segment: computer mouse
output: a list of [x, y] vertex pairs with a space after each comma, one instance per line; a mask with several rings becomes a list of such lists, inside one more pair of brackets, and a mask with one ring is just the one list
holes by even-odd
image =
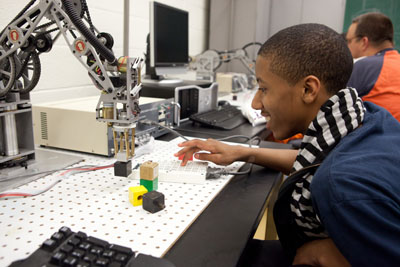
[[227, 101], [225, 100], [219, 100], [218, 102], [218, 106], [227, 106], [231, 104]]

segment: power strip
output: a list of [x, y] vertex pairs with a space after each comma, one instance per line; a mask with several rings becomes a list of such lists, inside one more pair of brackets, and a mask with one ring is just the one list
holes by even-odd
[[[158, 181], [163, 182], [170, 182], [185, 183], [200, 184], [204, 183], [206, 179], [206, 175], [208, 166], [208, 162], [194, 161], [189, 161], [186, 166], [181, 166], [181, 160], [160, 160], [156, 162], [159, 164], [159, 172]], [[133, 169], [132, 174], [133, 178], [140, 179], [140, 170], [139, 165], [137, 168]]]

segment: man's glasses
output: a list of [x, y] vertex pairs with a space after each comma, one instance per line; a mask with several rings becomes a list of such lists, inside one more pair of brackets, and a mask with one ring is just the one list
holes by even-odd
[[362, 37], [360, 36], [355, 36], [351, 38], [346, 38], [347, 43], [350, 44], [351, 43], [353, 39], [359, 39]]

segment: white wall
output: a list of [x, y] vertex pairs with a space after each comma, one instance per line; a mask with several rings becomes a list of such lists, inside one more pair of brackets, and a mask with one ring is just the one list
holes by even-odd
[[270, 13], [271, 17], [269, 28], [269, 37], [283, 28], [302, 23], [320, 23], [328, 26], [340, 33], [343, 27], [346, 0], [272, 0]]
[[[342, 32], [346, 0], [211, 0], [210, 15], [210, 43], [209, 48], [219, 50], [228, 50], [240, 48], [246, 44], [254, 41], [264, 43], [271, 36], [282, 29], [296, 24], [305, 23], [319, 23], [324, 24], [339, 32]], [[243, 72], [247, 73], [247, 71], [239, 61], [233, 61], [227, 64], [223, 64], [217, 71], [226, 71]]]
[[[56, 100], [68, 97], [75, 97], [98, 94], [98, 90], [94, 88], [85, 68], [81, 64], [71, 53], [62, 36], [55, 44], [50, 52], [40, 56], [42, 68], [42, 72], [40, 80], [38, 84], [31, 94], [31, 98], [33, 103]], [[94, 25], [99, 31], [108, 32], [114, 37], [114, 44], [113, 51], [117, 57], [122, 56], [123, 50], [123, 12], [124, 0], [87, 0], [91, 17]], [[189, 11], [189, 55], [195, 55], [205, 50], [207, 46], [208, 38], [208, 19], [209, 9], [208, 0], [157, 0], [159, 2]], [[146, 37], [149, 31], [149, 0], [130, 0], [130, 35], [129, 56], [134, 57], [142, 57], [146, 50]], [[0, 28], [3, 29], [29, 1], [27, 0], [1, 0], [0, 5]]]

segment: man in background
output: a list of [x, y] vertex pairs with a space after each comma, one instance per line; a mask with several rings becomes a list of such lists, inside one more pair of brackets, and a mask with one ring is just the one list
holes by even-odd
[[372, 12], [358, 16], [354, 19], [347, 32], [346, 37], [347, 43], [355, 62], [352, 74], [347, 85], [357, 89], [359, 95], [365, 101], [369, 101], [385, 108], [400, 122], [400, 54], [394, 49], [393, 38], [393, 25], [390, 19], [382, 13]]

